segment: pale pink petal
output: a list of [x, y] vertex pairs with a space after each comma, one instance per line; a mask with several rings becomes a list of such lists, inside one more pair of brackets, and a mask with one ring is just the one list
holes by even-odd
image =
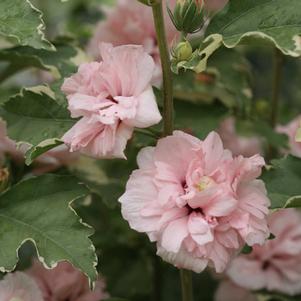
[[104, 61], [109, 61], [110, 67], [115, 68], [119, 71], [116, 74], [116, 80], [119, 80], [120, 89], [117, 93], [123, 96], [137, 96], [141, 94], [148, 87], [153, 76], [155, 66], [153, 60], [144, 50], [142, 46], [127, 45], [120, 47], [112, 47], [112, 45], [106, 44], [101, 44], [100, 49], [101, 56]]
[[193, 257], [193, 255], [183, 250], [178, 251], [180, 252], [174, 253], [166, 251], [163, 247], [158, 246], [157, 253], [162, 259], [174, 265], [175, 267], [180, 268], [191, 270], [197, 273], [201, 273], [206, 267], [208, 263], [208, 260], [206, 259], [201, 258]]
[[[128, 141], [132, 136], [133, 130], [133, 128], [129, 127], [124, 124], [121, 123], [118, 127], [116, 132], [115, 141], [112, 152], [112, 156], [116, 158], [126, 158], [124, 154], [125, 149]], [[105, 142], [103, 142], [104, 144], [104, 148], [105, 146]]]
[[205, 162], [205, 169], [207, 174], [210, 174], [220, 163], [220, 161], [224, 153], [223, 145], [221, 140], [218, 134], [214, 132], [211, 132], [203, 142], [202, 146], [203, 152], [204, 150]]
[[193, 213], [189, 216], [188, 225], [189, 232], [193, 240], [200, 245], [203, 245], [209, 242], [213, 241], [214, 237], [209, 225], [207, 221], [205, 221], [201, 214]]
[[169, 252], [177, 253], [179, 250], [183, 241], [187, 236], [188, 234], [187, 221], [187, 217], [184, 217], [171, 222], [170, 222], [163, 232], [162, 237], [161, 243], [162, 247], [168, 251]]
[[204, 210], [208, 215], [218, 217], [229, 215], [237, 207], [238, 201], [232, 197], [230, 196], [225, 195], [225, 196], [214, 198], [208, 205], [204, 206]]
[[95, 289], [91, 291], [87, 276], [75, 268], [68, 262], [60, 262], [54, 269], [47, 269], [40, 263], [35, 260], [33, 266], [26, 272], [36, 280], [43, 294], [43, 300], [52, 301], [60, 300], [81, 301], [100, 301], [105, 299], [109, 296], [105, 291], [105, 283], [102, 279], [98, 279], [95, 283]]
[[158, 124], [162, 118], [157, 105], [155, 96], [151, 87], [137, 97], [137, 104], [138, 102], [136, 114], [133, 119], [126, 119], [124, 122], [130, 126], [142, 128], [150, 127], [151, 125]]
[[258, 300], [249, 290], [239, 287], [229, 280], [224, 280], [219, 285], [214, 297], [214, 301], [258, 301]]
[[155, 148], [153, 147], [145, 147], [138, 153], [137, 158], [137, 163], [140, 169], [141, 168], [145, 169], [150, 168], [155, 168], [154, 161], [154, 154]]
[[190, 162], [197, 154], [190, 150], [192, 149], [196, 149], [196, 152], [200, 146], [200, 145], [193, 136], [186, 134], [180, 134], [177, 132], [175, 132], [174, 136], [170, 136], [163, 139], [159, 140], [157, 146], [155, 150], [155, 161], [159, 162], [163, 162], [168, 165], [169, 165], [173, 172], [179, 180], [185, 180], [186, 171]]
[[263, 289], [266, 284], [266, 280], [263, 272], [261, 268], [261, 263], [254, 260], [249, 260], [246, 258], [240, 257], [233, 260], [231, 265], [227, 272], [227, 274], [233, 282], [242, 287], [250, 289], [255, 290]]
[[19, 300], [26, 301], [43, 301], [42, 293], [39, 288], [36, 282], [29, 276], [24, 273], [20, 272], [14, 272], [16, 273], [7, 274], [4, 279], [0, 281], [0, 300], [3, 301]]
[[138, 171], [134, 171], [131, 176], [126, 188], [126, 193], [118, 200], [122, 205], [122, 214], [124, 218], [128, 221], [131, 227], [137, 231], [142, 232], [146, 231], [148, 232], [156, 230], [156, 221], [160, 220], [160, 216], [159, 214], [145, 218], [141, 213], [144, 208], [153, 202], [156, 197], [157, 193], [156, 187], [152, 181], [152, 177], [151, 173], [144, 172]]

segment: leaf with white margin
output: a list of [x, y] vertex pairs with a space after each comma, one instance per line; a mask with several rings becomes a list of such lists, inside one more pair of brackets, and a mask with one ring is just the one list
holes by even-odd
[[25, 154], [25, 163], [26, 165], [30, 165], [36, 158], [48, 151], [58, 146], [63, 144], [63, 141], [59, 140], [61, 139], [54, 138], [52, 139], [48, 139], [43, 141], [37, 145], [30, 148], [30, 150], [29, 148]]
[[80, 185], [75, 177], [52, 175], [48, 174], [28, 179], [17, 184], [7, 191], [0, 195], [0, 242], [1, 246], [0, 259], [0, 271], [12, 271], [15, 267], [18, 261], [18, 249], [27, 241], [31, 241], [35, 244], [40, 261], [48, 268], [55, 267], [57, 263], [64, 260], [68, 261], [87, 275], [91, 281], [95, 281], [97, 276], [96, 268], [97, 260], [94, 246], [89, 238], [93, 233], [93, 229], [87, 225], [83, 223], [71, 206], [73, 201], [87, 195], [89, 191], [84, 185]]
[[248, 38], [261, 38], [275, 44], [284, 54], [296, 57], [301, 55], [301, 0], [230, 0], [225, 8], [213, 17], [206, 31], [206, 38], [218, 34], [221, 36], [224, 45], [229, 48], [234, 47]]
[[0, 35], [8, 38], [20, 45], [25, 46], [30, 46], [39, 49], [50, 49], [54, 50], [55, 48], [50, 42], [46, 40], [44, 32], [45, 26], [42, 17], [42, 12], [35, 8], [32, 3], [28, 0], [0, 0]]
[[23, 89], [20, 94], [12, 97], [6, 102], [3, 105], [0, 112], [0, 116], [6, 121], [8, 136], [19, 144], [27, 144], [29, 147], [38, 148], [38, 153], [36, 149], [32, 149], [27, 152], [28, 157], [27, 161], [28, 163], [32, 161], [31, 156], [37, 157], [37, 154], [42, 154], [42, 150], [49, 150], [58, 145], [58, 140], [73, 126], [76, 121], [70, 117], [70, 112], [63, 106], [56, 101], [54, 92], [45, 86], [40, 86], [29, 89]]
[[267, 170], [263, 174], [262, 178], [264, 181], [268, 192], [268, 196], [271, 201], [271, 209], [288, 208], [292, 208], [301, 207], [301, 159], [290, 155], [284, 158], [276, 160], [272, 160], [272, 166], [269, 166]]
[[206, 70], [207, 66], [207, 62], [209, 58], [222, 44], [222, 37], [219, 35], [211, 35], [203, 41], [201, 46], [198, 49], [194, 51], [192, 55], [188, 60], [182, 61], [177, 61], [173, 58], [171, 65], [172, 71], [177, 74], [178, 74], [179, 70], [183, 69], [186, 70], [192, 70], [196, 72], [196, 73], [200, 73]]

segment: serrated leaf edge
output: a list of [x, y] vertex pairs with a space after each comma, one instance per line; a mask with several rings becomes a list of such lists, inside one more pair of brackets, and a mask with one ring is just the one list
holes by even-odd
[[[45, 27], [45, 24], [43, 18], [43, 13], [32, 4], [29, 0], [25, 0], [25, 1], [30, 7], [34, 12], [38, 13], [38, 17], [40, 21], [40, 23], [36, 29], [37, 29], [38, 34], [41, 38], [41, 40], [49, 47], [41, 47], [41, 49], [46, 49], [54, 51], [56, 50], [55, 46], [46, 39], [44, 31]], [[30, 46], [30, 45], [22, 43], [21, 42], [18, 36], [17, 36], [13, 34], [7, 34], [9, 35], [5, 35], [5, 36], [16, 39], [19, 43], [20, 45], [25, 46]], [[35, 48], [37, 47], [32, 47]]]
[[221, 38], [224, 46], [228, 48], [233, 48], [237, 46], [245, 37], [257, 37], [265, 39], [271, 41], [283, 54], [288, 55], [293, 57], [297, 57], [301, 56], [301, 37], [297, 35], [293, 36], [292, 40], [294, 41], [295, 45], [295, 50], [286, 49], [279, 45], [273, 37], [260, 31], [250, 31], [245, 33], [240, 35], [240, 34], [233, 35], [232, 34], [231, 39], [234, 37], [239, 35], [240, 37], [236, 42], [232, 43], [228, 43], [223, 39], [223, 35], [217, 33], [209, 35], [208, 37], [210, 37], [214, 35], [219, 35]]
[[[84, 273], [87, 277], [91, 286], [94, 287], [94, 282], [96, 282], [92, 280], [88, 274], [79, 267], [75, 267], [72, 262], [66, 259], [64, 259], [54, 262], [49, 265], [45, 262], [44, 257], [40, 255], [39, 250], [35, 241], [35, 240], [30, 237], [28, 237], [21, 242], [19, 246], [16, 250], [16, 264], [10, 269], [8, 269], [2, 266], [0, 266], [0, 272], [10, 272], [14, 271], [20, 259], [18, 254], [20, 249], [23, 245], [25, 242], [30, 241], [34, 244], [37, 255], [39, 260], [43, 265], [46, 269], [51, 269], [55, 268], [58, 264], [60, 262], [66, 261], [70, 263], [70, 264]], [[94, 230], [93, 227], [83, 221], [81, 217], [80, 217], [72, 206], [72, 203], [78, 199], [79, 199], [85, 196], [85, 194], [83, 194], [68, 202], [68, 207], [74, 214], [78, 219], [78, 222], [84, 226], [86, 228], [88, 228]], [[98, 264], [98, 259], [95, 251], [96, 251], [95, 247], [89, 237], [94, 234], [92, 234], [87, 236], [89, 240], [91, 243], [90, 247], [92, 251], [93, 251], [95, 256], [94, 255], [93, 267], [95, 271], [95, 273], [97, 276], [97, 270], [96, 268]], [[25, 179], [13, 186], [15, 187], [28, 180], [29, 179]], [[87, 186], [82, 183], [78, 184], [87, 187]], [[34, 178], [38, 178], [36, 177], [32, 177], [31, 179]]]

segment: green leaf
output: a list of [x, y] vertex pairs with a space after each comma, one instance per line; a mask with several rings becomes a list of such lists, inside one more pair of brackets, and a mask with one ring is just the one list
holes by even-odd
[[43, 141], [37, 145], [30, 148], [25, 154], [25, 159], [26, 157], [25, 163], [26, 165], [30, 165], [34, 160], [35, 159], [44, 153], [64, 143], [60, 140], [55, 138], [52, 139], [48, 139]]
[[[83, 156], [77, 160], [69, 169], [72, 173], [74, 175], [79, 178], [81, 182], [85, 183], [91, 191], [101, 197], [102, 200], [108, 208], [115, 208], [118, 204], [117, 199], [123, 194], [126, 181], [132, 169], [133, 169], [137, 166], [130, 164], [132, 160], [128, 161], [114, 160], [98, 160]], [[137, 153], [135, 151], [135, 159]], [[109, 170], [111, 174], [108, 172]]]
[[175, 84], [174, 88], [176, 97], [194, 102], [205, 102], [210, 103], [217, 99], [219, 99], [226, 107], [244, 112], [249, 109], [252, 96], [252, 91], [250, 85], [250, 68], [249, 63], [241, 53], [233, 49], [228, 49], [224, 47], [214, 53], [209, 60], [206, 72], [197, 75], [193, 72], [185, 72], [175, 77]]
[[1, 243], [0, 266], [0, 271], [12, 271], [15, 267], [18, 260], [17, 251], [24, 242], [28, 241], [32, 241], [36, 247], [40, 261], [47, 267], [54, 267], [57, 262], [67, 260], [82, 271], [93, 281], [96, 279], [97, 273], [95, 267], [97, 263], [97, 258], [94, 251], [94, 247], [89, 237], [93, 234], [93, 230], [87, 225], [82, 223], [71, 206], [72, 201], [87, 195], [88, 191], [83, 185], [79, 185], [76, 179], [69, 176], [43, 175], [43, 176], [31, 178], [17, 184], [0, 196], [0, 239]]
[[201, 139], [206, 137], [210, 131], [216, 130], [220, 123], [222, 119], [226, 116], [227, 110], [223, 106], [219, 105], [198, 105], [183, 101], [175, 101], [176, 123], [176, 128], [186, 131], [196, 136]]
[[38, 155], [45, 151], [58, 145], [61, 137], [72, 127], [76, 120], [71, 119], [69, 111], [63, 106], [58, 104], [55, 99], [51, 97], [53, 92], [42, 86], [42, 90], [36, 89], [34, 91], [23, 89], [20, 94], [12, 97], [6, 102], [4, 104], [1, 110], [0, 115], [7, 123], [8, 136], [19, 143], [26, 143], [34, 148], [27, 152], [27, 162], [31, 162]]
[[42, 49], [37, 49], [27, 46], [21, 46], [5, 49], [0, 50], [0, 62], [8, 63], [7, 67], [0, 73], [0, 81], [2, 81], [15, 73], [23, 70], [30, 67], [34, 67], [43, 70], [51, 71], [59, 76], [65, 77], [69, 75], [74, 72], [76, 67], [72, 64], [71, 59], [77, 55], [77, 50], [73, 47], [69, 45], [65, 44], [56, 44], [56, 51], [50, 51]]
[[42, 18], [42, 14], [39, 10], [35, 8], [29, 0], [0, 0], [0, 35], [8, 38], [20, 45], [26, 46], [30, 46], [39, 49], [50, 49], [54, 50], [54, 46], [46, 40], [44, 32], [45, 27]]
[[289, 156], [282, 159], [272, 161], [272, 166], [267, 169], [263, 174], [262, 178], [265, 182], [268, 193], [270, 199], [272, 204], [271, 209], [287, 208], [296, 207], [301, 207], [301, 159], [291, 156]]
[[220, 35], [225, 46], [231, 48], [250, 38], [260, 38], [272, 43], [286, 55], [297, 56], [301, 56], [301, 1], [297, 0], [230, 0], [227, 6], [220, 12], [215, 15], [208, 26], [206, 33], [206, 37]]

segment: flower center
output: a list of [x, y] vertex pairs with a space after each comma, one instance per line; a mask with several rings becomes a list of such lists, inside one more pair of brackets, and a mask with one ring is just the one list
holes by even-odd
[[196, 185], [196, 187], [200, 192], [205, 190], [213, 186], [214, 184], [215, 186], [215, 181], [210, 177], [206, 176], [202, 176], [199, 181]]

